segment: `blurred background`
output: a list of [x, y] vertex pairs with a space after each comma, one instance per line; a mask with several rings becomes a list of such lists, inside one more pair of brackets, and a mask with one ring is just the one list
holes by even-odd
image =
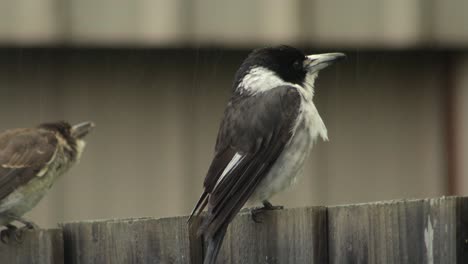
[[403, 198], [418, 198], [467, 193], [468, 119], [468, 25], [466, 1], [404, 0], [379, 1], [369, 0], [340, 1], [336, 0], [222, 0], [0, 0], [0, 129], [33, 126], [45, 121], [66, 120], [75, 123], [92, 119], [98, 126], [88, 138], [88, 145], [81, 161], [53, 187], [48, 196], [27, 216], [42, 226], [51, 227], [62, 221], [149, 216], [162, 217], [188, 214], [201, 193], [203, 180], [212, 157], [218, 126], [230, 92], [234, 72], [252, 48], [288, 43], [310, 53], [338, 51], [348, 54], [347, 60], [322, 72], [316, 84], [316, 103], [329, 132], [330, 142], [317, 142], [298, 184], [274, 198], [272, 202], [292, 207], [341, 204]]

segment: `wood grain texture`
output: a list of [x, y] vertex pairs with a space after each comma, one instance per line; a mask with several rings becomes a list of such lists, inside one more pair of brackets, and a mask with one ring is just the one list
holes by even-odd
[[263, 223], [254, 223], [249, 212], [243, 213], [236, 217], [229, 227], [218, 259], [218, 263], [244, 264], [247, 263], [288, 263], [292, 264], [297, 263], [327, 263], [327, 219], [325, 207], [312, 207], [306, 208], [279, 210], [264, 212], [262, 217]]
[[[468, 197], [443, 197], [435, 199], [415, 200], [402, 200], [328, 207], [315, 207], [268, 211], [261, 214], [262, 223], [256, 223], [252, 220], [250, 212], [243, 212], [234, 219], [229, 228], [218, 259], [218, 263], [236, 264], [245, 263], [341, 263], [468, 263]], [[179, 263], [202, 264], [203, 246], [202, 240], [196, 236], [196, 226], [187, 227], [187, 216], [161, 219], [147, 218], [115, 220], [87, 221], [62, 224], [62, 230], [42, 230], [26, 232], [22, 243], [0, 244], [0, 263], [67, 264], [110, 263], [114, 264], [125, 263], [160, 263], [164, 264]]]
[[328, 207], [329, 251], [329, 263], [468, 263], [468, 198], [462, 197], [444, 197], [436, 199], [414, 200], [401, 200], [363, 204]]
[[64, 264], [63, 247], [63, 239], [61, 229], [49, 229], [47, 230], [24, 231], [21, 244], [13, 240], [12, 240], [7, 244], [0, 243], [0, 263], [29, 264]]
[[145, 264], [156, 263], [161, 264], [184, 263], [190, 263], [190, 248], [188, 228], [186, 222], [188, 217], [175, 217], [173, 218], [155, 219], [147, 218], [120, 220], [111, 220], [80, 222], [63, 224], [65, 256], [65, 263], [72, 264], [106, 264], [125, 264], [129, 263], [138, 264]]

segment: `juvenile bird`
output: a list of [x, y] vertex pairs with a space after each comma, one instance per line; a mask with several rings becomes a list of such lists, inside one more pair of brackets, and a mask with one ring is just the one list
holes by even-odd
[[[71, 126], [68, 122], [43, 123], [36, 128], [24, 128], [8, 130], [0, 134], [0, 225], [8, 228], [0, 231], [0, 238], [5, 244], [12, 234], [18, 240], [22, 230], [36, 228], [38, 227], [32, 222], [21, 217], [37, 205], [58, 178], [62, 175], [79, 160], [85, 146], [83, 139], [94, 127], [94, 123], [86, 122]], [[19, 230], [10, 223], [14, 221], [22, 222], [25, 226]]]
[[343, 53], [334, 53], [311, 55], [307, 56], [297, 49], [289, 46], [280, 46], [254, 50], [244, 61], [235, 75], [231, 97], [225, 110], [217, 138], [214, 157], [204, 181], [204, 190], [190, 217], [199, 215], [206, 206], [208, 209], [198, 230], [198, 234], [203, 236], [207, 242], [207, 248], [204, 258], [204, 264], [211, 264], [215, 262], [228, 226], [235, 216], [246, 203], [263, 203], [265, 209], [274, 209], [269, 200], [273, 195], [289, 186], [301, 170], [314, 142], [319, 137], [327, 141], [327, 130], [313, 102], [314, 92], [314, 82], [320, 70], [345, 57]]

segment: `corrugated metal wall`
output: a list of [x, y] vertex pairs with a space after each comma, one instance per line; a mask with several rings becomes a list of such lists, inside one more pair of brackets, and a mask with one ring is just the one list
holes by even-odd
[[420, 46], [428, 47], [466, 46], [468, 42], [468, 31], [462, 29], [466, 27], [466, 13], [468, 2], [461, 0], [435, 1], [431, 0], [417, 0], [413, 1], [399, 0], [385, 1], [363, 0], [344, 1], [340, 0], [240, 0], [236, 1], [224, 0], [40, 0], [30, 1], [2, 0], [0, 4], [0, 43], [21, 44], [66, 44], [79, 45], [83, 44], [116, 45], [170, 46], [220, 44], [233, 47], [270, 44], [282, 42], [320, 46], [373, 47], [383, 47], [400, 48]]

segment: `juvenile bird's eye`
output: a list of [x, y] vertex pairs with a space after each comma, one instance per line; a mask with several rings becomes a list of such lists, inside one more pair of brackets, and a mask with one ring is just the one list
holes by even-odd
[[297, 61], [296, 60], [293, 64], [293, 68], [296, 70], [300, 70], [302, 67], [301, 62]]

